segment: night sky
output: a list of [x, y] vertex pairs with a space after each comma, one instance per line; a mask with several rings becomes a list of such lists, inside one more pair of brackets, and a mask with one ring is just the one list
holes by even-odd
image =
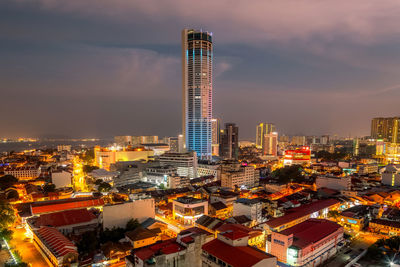
[[400, 115], [400, 0], [373, 1], [357, 0], [314, 1], [262, 0], [258, 1], [206, 0], [196, 1], [142, 0], [0, 0], [0, 110], [1, 118], [0, 137], [58, 135], [74, 137], [109, 137], [115, 135], [177, 135], [181, 130], [181, 30], [186, 27], [213, 32], [214, 50], [214, 114], [225, 122], [238, 123], [241, 139], [255, 139], [255, 125], [260, 122], [275, 122], [280, 133], [309, 135], [336, 134], [343, 136], [369, 135], [371, 117]]

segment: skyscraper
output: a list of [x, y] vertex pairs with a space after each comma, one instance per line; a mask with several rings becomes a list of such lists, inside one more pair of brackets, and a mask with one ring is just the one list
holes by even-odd
[[377, 139], [382, 139], [385, 141], [393, 143], [400, 143], [400, 117], [394, 117], [392, 118], [376, 118], [372, 119], [371, 126], [371, 137]]
[[261, 124], [257, 125], [256, 136], [256, 144], [257, 148], [261, 148], [263, 147], [264, 137], [265, 134], [269, 134], [276, 131], [275, 126], [273, 123], [259, 123]]
[[225, 129], [221, 132], [220, 147], [220, 156], [224, 158], [225, 159], [238, 159], [239, 145], [238, 131], [238, 127], [233, 123], [226, 123], [225, 125]]
[[264, 141], [262, 149], [263, 153], [263, 155], [266, 155], [277, 156], [277, 151], [278, 137], [278, 133], [276, 132], [270, 132], [272, 133], [266, 134], [264, 136]]
[[212, 35], [211, 33], [199, 31], [191, 29], [184, 29], [182, 33], [182, 96], [183, 100], [182, 119], [183, 136], [186, 150], [196, 152], [199, 158], [204, 159], [211, 159], [212, 128], [211, 124], [212, 116], [212, 64], [213, 56]]
[[212, 155], [219, 156], [219, 152], [220, 134], [220, 119], [214, 118], [212, 120]]

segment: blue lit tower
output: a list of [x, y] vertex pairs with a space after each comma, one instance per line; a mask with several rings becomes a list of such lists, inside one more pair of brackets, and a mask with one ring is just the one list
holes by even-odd
[[182, 121], [183, 136], [185, 140], [186, 151], [196, 151], [198, 157], [202, 159], [211, 159], [212, 127], [212, 61], [213, 57], [212, 46], [212, 33], [199, 31], [191, 29], [184, 29], [182, 32], [182, 86], [183, 108], [182, 112], [183, 116]]

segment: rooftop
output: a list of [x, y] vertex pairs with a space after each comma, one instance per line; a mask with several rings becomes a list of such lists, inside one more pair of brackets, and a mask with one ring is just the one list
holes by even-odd
[[69, 253], [78, 253], [75, 245], [56, 229], [51, 227], [46, 227], [44, 226], [39, 229], [34, 231], [35, 233], [38, 237], [45, 245], [56, 257], [60, 257], [64, 256]]
[[175, 200], [178, 202], [184, 204], [192, 204], [204, 202], [205, 200], [195, 198], [186, 196], [182, 197], [179, 197]]
[[374, 223], [377, 224], [391, 227], [398, 228], [400, 229], [400, 222], [398, 221], [389, 220], [379, 219], [374, 219], [370, 221], [370, 223]]
[[318, 201], [303, 205], [299, 207], [288, 210], [286, 214], [284, 216], [272, 219], [272, 220], [266, 222], [267, 225], [272, 228], [275, 228], [293, 221], [299, 218], [309, 215], [313, 213], [330, 207], [339, 203], [341, 202], [335, 199], [325, 199], [323, 200], [318, 200]]
[[31, 224], [35, 225], [33, 226], [38, 228], [42, 226], [46, 226], [59, 227], [63, 226], [79, 224], [92, 221], [97, 218], [92, 212], [85, 209], [79, 209], [75, 210], [66, 210], [64, 211], [40, 215], [40, 217], [28, 219]]
[[274, 257], [271, 255], [249, 246], [231, 246], [218, 239], [215, 239], [207, 243], [202, 246], [202, 249], [208, 253], [220, 259], [229, 265], [233, 267], [249, 267], [254, 265], [265, 259]]
[[343, 228], [338, 224], [329, 220], [321, 219], [310, 219], [287, 229], [279, 233], [287, 236], [293, 234], [293, 245], [299, 248], [303, 248], [315, 243], [321, 240], [335, 232], [341, 228]]
[[153, 237], [157, 237], [158, 235], [161, 231], [159, 228], [152, 229], [150, 230], [145, 228], [139, 227], [134, 230], [126, 233], [125, 234], [130, 240], [135, 241], [151, 238]]
[[175, 239], [170, 239], [165, 241], [141, 248], [137, 250], [132, 253], [133, 254], [142, 260], [145, 261], [149, 259], [154, 256], [156, 256], [176, 253], [185, 249], [184, 247], [177, 243]]
[[102, 198], [86, 197], [80, 198], [73, 198], [57, 200], [46, 201], [30, 203], [32, 215], [37, 214], [48, 213], [66, 210], [86, 208], [91, 207], [100, 206], [104, 206], [104, 201]]

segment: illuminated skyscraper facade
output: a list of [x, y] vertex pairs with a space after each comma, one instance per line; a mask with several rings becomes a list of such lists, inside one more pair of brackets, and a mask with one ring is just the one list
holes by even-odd
[[184, 29], [182, 32], [182, 89], [183, 106], [182, 115], [183, 113], [182, 123], [184, 143], [187, 151], [195, 151], [200, 159], [211, 159], [212, 153], [211, 147], [212, 139], [212, 68], [213, 55], [212, 38], [211, 33], [199, 31], [191, 29]]
[[400, 143], [400, 117], [394, 117], [392, 118], [376, 118], [372, 119], [371, 126], [371, 137], [375, 139], [382, 139], [385, 141], [393, 143]]
[[258, 148], [262, 148], [264, 145], [263, 146], [264, 139], [264, 135], [269, 134], [276, 131], [275, 126], [273, 123], [259, 123], [261, 124], [257, 125], [256, 134], [256, 145]]

